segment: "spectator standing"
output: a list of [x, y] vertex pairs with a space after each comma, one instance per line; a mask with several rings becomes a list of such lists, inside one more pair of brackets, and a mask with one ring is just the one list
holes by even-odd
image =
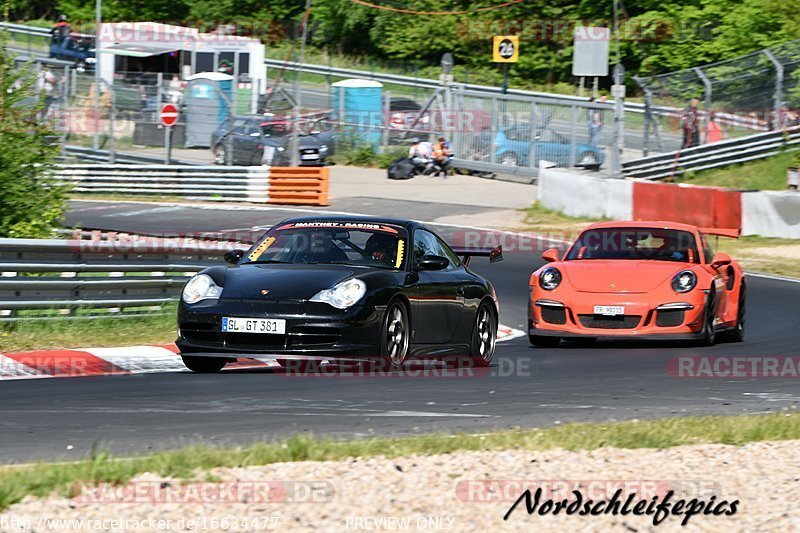
[[[604, 121], [605, 110], [602, 109], [590, 108], [588, 115], [588, 124], [589, 144], [596, 146], [600, 144], [601, 135]], [[605, 105], [606, 101], [606, 96], [604, 95], [597, 100], [597, 103]], [[588, 101], [595, 102], [594, 96]]]
[[698, 106], [700, 101], [696, 98], [692, 98], [688, 106], [683, 111], [681, 119], [681, 124], [683, 135], [682, 149], [698, 146], [700, 143], [700, 134], [699, 113]]
[[44, 100], [44, 116], [48, 116], [52, 108], [58, 99], [58, 81], [54, 73], [47, 67], [45, 70], [41, 72], [37, 78], [35, 86], [37, 91], [39, 91]]
[[709, 115], [709, 119], [706, 128], [706, 144], [709, 144], [721, 141], [723, 137], [722, 129], [716, 120], [716, 113], [712, 111]]
[[182, 84], [179, 77], [177, 75], [173, 75], [171, 80], [168, 85], [168, 98], [171, 103], [176, 104], [182, 104], [183, 97]]

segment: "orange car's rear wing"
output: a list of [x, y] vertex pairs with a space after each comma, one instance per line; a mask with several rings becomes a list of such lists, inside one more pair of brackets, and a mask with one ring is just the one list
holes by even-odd
[[741, 232], [741, 228], [698, 228], [701, 233], [708, 235], [713, 235], [726, 237], [733, 238], [739, 238]]

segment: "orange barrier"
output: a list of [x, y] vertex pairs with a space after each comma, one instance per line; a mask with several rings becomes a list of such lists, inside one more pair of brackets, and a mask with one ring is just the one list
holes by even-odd
[[660, 220], [686, 223], [702, 227], [723, 228], [742, 228], [741, 192], [726, 189], [635, 181], [633, 187], [633, 220]]
[[329, 178], [329, 167], [271, 167], [269, 175], [269, 196], [268, 203], [275, 204], [284, 204], [305, 205], [328, 206]]

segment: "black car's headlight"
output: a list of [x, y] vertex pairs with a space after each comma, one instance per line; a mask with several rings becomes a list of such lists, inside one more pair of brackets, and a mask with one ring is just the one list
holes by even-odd
[[358, 279], [349, 279], [339, 283], [331, 289], [325, 289], [319, 292], [310, 299], [310, 301], [326, 303], [339, 309], [345, 309], [351, 307], [361, 299], [366, 292], [366, 284], [362, 281]]
[[675, 275], [672, 281], [672, 286], [675, 291], [679, 293], [684, 293], [693, 289], [697, 283], [697, 277], [694, 272], [687, 270]]
[[222, 293], [222, 288], [215, 284], [212, 278], [205, 274], [199, 274], [190, 279], [184, 287], [182, 294], [182, 298], [185, 303], [190, 304], [198, 302], [207, 299], [218, 299]]
[[559, 270], [553, 267], [549, 267], [542, 272], [539, 277], [539, 283], [540, 287], [546, 290], [554, 290], [560, 283], [562, 279], [562, 276]]

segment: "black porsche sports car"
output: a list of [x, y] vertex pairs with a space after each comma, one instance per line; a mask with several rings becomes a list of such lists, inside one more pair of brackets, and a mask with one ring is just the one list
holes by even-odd
[[502, 249], [453, 249], [431, 230], [417, 222], [369, 217], [309, 217], [284, 220], [266, 232], [248, 251], [236, 250], [225, 253], [226, 266], [210, 267], [190, 279], [184, 287], [178, 311], [179, 336], [176, 342], [186, 367], [197, 372], [216, 372], [237, 358], [276, 358], [285, 367], [289, 361], [303, 370], [312, 369], [322, 360], [378, 361], [395, 368], [411, 357], [455, 358], [479, 366], [488, 366], [493, 358], [498, 322], [498, 304], [493, 285], [467, 268], [473, 256], [486, 256], [493, 262], [502, 260]]

